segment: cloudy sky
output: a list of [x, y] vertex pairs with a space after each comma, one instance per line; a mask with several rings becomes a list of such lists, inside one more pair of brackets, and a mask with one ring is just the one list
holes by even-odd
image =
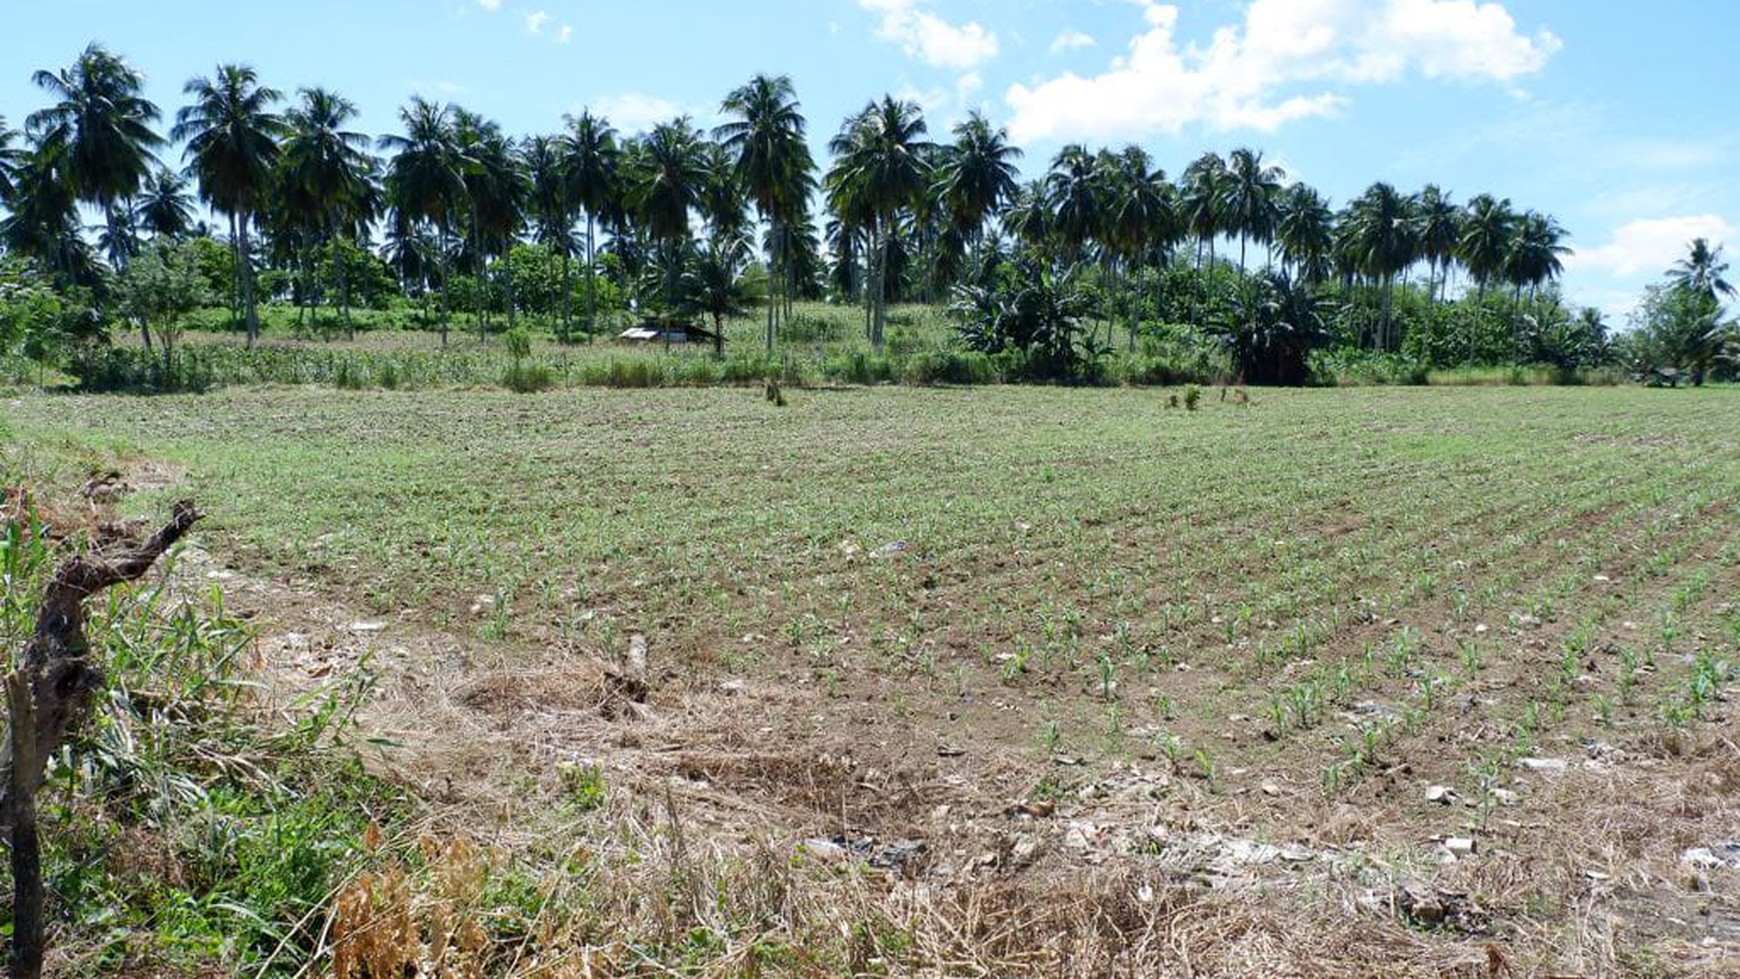
[[180, 104], [180, 83], [222, 61], [246, 61], [280, 89], [321, 83], [356, 100], [370, 132], [393, 129], [395, 108], [413, 93], [462, 103], [524, 133], [555, 130], [563, 113], [589, 106], [629, 132], [681, 112], [709, 125], [722, 95], [757, 71], [792, 75], [819, 147], [846, 116], [884, 91], [921, 101], [938, 134], [974, 107], [1008, 127], [1038, 171], [1063, 143], [1142, 144], [1173, 174], [1203, 150], [1252, 146], [1341, 202], [1380, 179], [1410, 190], [1434, 181], [1463, 199], [1485, 190], [1554, 215], [1571, 231], [1576, 252], [1564, 280], [1570, 298], [1621, 315], [1696, 235], [1731, 241], [1740, 222], [1740, 125], [1733, 107], [1740, 80], [1740, 7], [1700, 0], [1494, 0], [1215, 0], [1170, 4], [1141, 0], [710, 0], [390, 0], [212, 4], [189, 0], [60, 0], [7, 11], [8, 36], [0, 46], [0, 111], [16, 124], [42, 101], [28, 79], [33, 68], [61, 66], [94, 38], [125, 54], [150, 76], [150, 94], [167, 108]]

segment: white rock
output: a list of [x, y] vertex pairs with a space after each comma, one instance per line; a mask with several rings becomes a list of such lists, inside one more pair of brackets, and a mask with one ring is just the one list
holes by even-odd
[[845, 859], [848, 854], [847, 848], [842, 845], [831, 840], [821, 839], [808, 839], [799, 844], [802, 851], [823, 862], [837, 862]]
[[1453, 788], [1441, 785], [1435, 785], [1428, 788], [1425, 793], [1426, 802], [1444, 805], [1451, 805], [1455, 803], [1457, 794]]
[[1452, 837], [1444, 841], [1443, 846], [1450, 853], [1459, 858], [1470, 856], [1476, 852], [1476, 842], [1471, 838]]
[[1524, 758], [1519, 760], [1519, 765], [1527, 770], [1541, 772], [1562, 772], [1568, 770], [1568, 764], [1564, 759], [1550, 758]]
[[383, 631], [386, 627], [385, 622], [371, 621], [357, 621], [351, 623], [348, 627], [348, 631], [356, 633], [377, 633]]
[[1078, 850], [1088, 850], [1097, 842], [1101, 830], [1095, 823], [1084, 821], [1072, 821], [1068, 826], [1065, 833], [1063, 844], [1066, 848]]

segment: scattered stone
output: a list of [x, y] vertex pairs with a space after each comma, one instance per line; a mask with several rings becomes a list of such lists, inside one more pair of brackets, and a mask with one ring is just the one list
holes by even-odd
[[1526, 770], [1548, 773], [1564, 772], [1569, 768], [1568, 763], [1565, 759], [1549, 758], [1523, 758], [1517, 763]]
[[958, 746], [949, 744], [940, 744], [937, 749], [938, 756], [947, 758], [960, 757], [966, 755], [966, 750]]
[[748, 688], [747, 682], [740, 679], [723, 680], [719, 685], [719, 691], [730, 696], [735, 696], [740, 695], [746, 692]]
[[1506, 789], [1493, 789], [1491, 793], [1493, 799], [1501, 806], [1509, 807], [1517, 804], [1520, 800], [1520, 796], [1516, 792]]
[[1225, 857], [1235, 864], [1267, 864], [1281, 858], [1282, 852], [1280, 848], [1273, 845], [1250, 840], [1236, 839], [1226, 843]]
[[[869, 859], [869, 863], [872, 867], [882, 869], [900, 869], [923, 855], [926, 849], [926, 843], [918, 840], [899, 840], [877, 850]], [[993, 855], [991, 861], [994, 865], [997, 858]]]
[[1417, 922], [1427, 925], [1435, 925], [1444, 922], [1446, 910], [1435, 889], [1415, 882], [1408, 882], [1403, 885], [1397, 897], [1397, 905], [1403, 913]]
[[1699, 847], [1686, 850], [1682, 857], [1682, 862], [1700, 869], [1740, 869], [1740, 841], [1731, 841], [1708, 847]]
[[827, 839], [816, 838], [801, 841], [799, 845], [799, 851], [823, 862], [839, 862], [845, 860], [849, 855], [848, 848], [843, 844]]
[[1103, 831], [1095, 823], [1086, 821], [1073, 821], [1068, 824], [1063, 841], [1063, 847], [1074, 850], [1087, 850], [1093, 847], [1103, 836]]
[[913, 545], [908, 541], [902, 539], [884, 544], [870, 552], [870, 557], [879, 559], [889, 557], [910, 551]]
[[1275, 797], [1281, 795], [1282, 791], [1280, 786], [1276, 783], [1272, 781], [1264, 781], [1260, 787], [1260, 791], [1265, 795]]
[[1428, 788], [1425, 793], [1426, 802], [1447, 806], [1452, 805], [1457, 801], [1457, 793], [1452, 787], [1441, 785], [1435, 785]]
[[1473, 838], [1453, 837], [1446, 839], [1443, 843], [1444, 849], [1455, 858], [1460, 859], [1474, 855], [1476, 851], [1476, 842]]
[[1489, 628], [1486, 624], [1482, 623], [1474, 626], [1474, 631], [1476, 635], [1485, 635], [1489, 630]]
[[1022, 867], [1032, 863], [1036, 859], [1043, 847], [1043, 841], [1036, 835], [1022, 835], [1015, 842], [1011, 848], [1010, 855], [1015, 866]]
[[1534, 614], [1516, 614], [1511, 616], [1512, 623], [1518, 626], [1525, 627], [1539, 627], [1542, 623], [1542, 619]]
[[1020, 802], [1011, 807], [1009, 811], [1010, 815], [1034, 818], [1045, 818], [1051, 816], [1055, 811], [1055, 803], [1049, 800], [1036, 800], [1029, 802]]
[[1346, 714], [1356, 721], [1362, 718], [1376, 718], [1386, 720], [1398, 720], [1401, 716], [1400, 712], [1395, 708], [1385, 704], [1373, 701], [1364, 701], [1354, 705]]
[[348, 631], [355, 633], [371, 634], [383, 631], [386, 627], [385, 622], [373, 621], [359, 621], [351, 623], [348, 627]]

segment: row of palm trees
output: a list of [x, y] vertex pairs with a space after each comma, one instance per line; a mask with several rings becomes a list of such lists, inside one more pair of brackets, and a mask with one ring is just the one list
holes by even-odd
[[[1398, 344], [1390, 313], [1393, 287], [1418, 270], [1440, 300], [1459, 268], [1481, 294], [1502, 283], [1520, 294], [1554, 281], [1562, 271], [1565, 231], [1551, 218], [1483, 193], [1460, 206], [1435, 185], [1411, 195], [1379, 182], [1340, 209], [1250, 148], [1201, 155], [1173, 180], [1137, 145], [1117, 151], [1065, 146], [1041, 177], [1024, 184], [1008, 134], [975, 112], [936, 143], [917, 104], [885, 96], [852, 115], [826, 144], [832, 159], [824, 173], [811, 153], [806, 120], [789, 78], [758, 75], [722, 100], [723, 123], [708, 134], [684, 116], [627, 139], [590, 111], [566, 118], [560, 132], [519, 139], [462, 107], [413, 98], [399, 112], [400, 132], [373, 139], [352, 129], [357, 107], [333, 91], [307, 87], [288, 100], [244, 65], [224, 65], [184, 86], [189, 102], [160, 135], [161, 111], [142, 96], [142, 77], [125, 60], [94, 44], [67, 67], [33, 76], [52, 101], [14, 133], [0, 120], [0, 243], [75, 282], [98, 277], [98, 252], [119, 269], [146, 239], [198, 231], [192, 193], [227, 221], [240, 313], [252, 341], [258, 334], [255, 263], [306, 272], [322, 249], [339, 240], [379, 247], [409, 293], [439, 293], [444, 340], [455, 265], [482, 282], [518, 242], [539, 242], [562, 259], [564, 336], [573, 325], [571, 266], [585, 272], [585, 327], [595, 329], [601, 249], [650, 285], [642, 293], [654, 306], [677, 307], [690, 280], [740, 281], [759, 259], [767, 283], [766, 342], [771, 353], [794, 297], [813, 294], [825, 276], [840, 294], [863, 298], [868, 337], [881, 345], [891, 299], [940, 297], [995, 254], [1018, 247], [1060, 269], [1097, 267], [1121, 282], [1171, 261], [1215, 264], [1217, 242], [1236, 242], [1241, 273], [1259, 248], [1265, 268], [1307, 283], [1368, 283], [1382, 292], [1378, 347]], [[81, 204], [102, 215], [94, 249], [81, 232]], [[171, 141], [183, 146], [179, 173], [160, 160]]]

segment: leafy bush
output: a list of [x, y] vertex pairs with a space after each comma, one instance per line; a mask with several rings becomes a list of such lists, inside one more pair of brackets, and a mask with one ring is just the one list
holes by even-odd
[[1226, 346], [1238, 376], [1248, 383], [1294, 385], [1305, 383], [1310, 378], [1309, 357], [1312, 351], [1327, 344], [1331, 338], [1324, 325], [1330, 306], [1308, 287], [1279, 274], [1247, 277], [1221, 312], [1206, 329]]
[[1018, 353], [1021, 376], [1032, 379], [1091, 379], [1097, 373], [1096, 363], [1104, 353], [1080, 326], [1089, 309], [1088, 300], [1066, 277], [1060, 278], [1032, 258], [1023, 257], [1002, 268], [989, 285], [970, 285], [959, 288], [951, 312], [957, 322], [957, 340], [963, 347], [983, 354]]

